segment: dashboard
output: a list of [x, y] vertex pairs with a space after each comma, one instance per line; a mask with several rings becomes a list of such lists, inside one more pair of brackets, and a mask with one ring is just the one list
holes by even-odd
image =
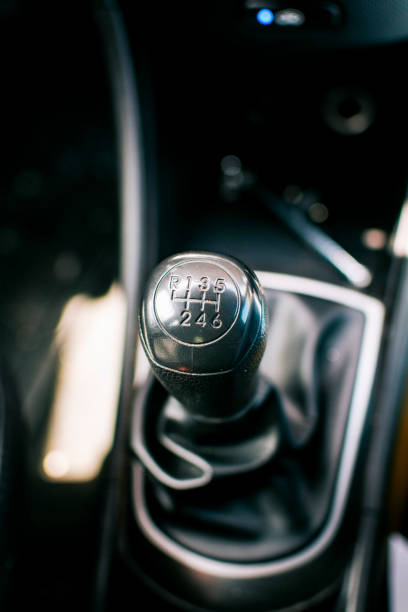
[[[390, 533], [407, 534], [406, 380], [408, 359], [406, 308], [408, 296], [408, 216], [405, 151], [408, 133], [405, 74], [408, 48], [408, 2], [247, 0], [197, 3], [70, 2], [61, 9], [52, 3], [11, 0], [0, 6], [3, 169], [0, 180], [3, 205], [0, 227], [0, 330], [2, 365], [0, 376], [0, 601], [5, 611], [37, 603], [41, 608], [98, 612], [156, 606], [169, 612], [222, 610], [362, 612], [394, 609], [389, 594], [387, 544]], [[288, 309], [302, 295], [294, 320], [314, 328], [331, 316], [350, 321], [332, 335], [347, 356], [340, 372], [346, 390], [352, 368], [364, 399], [344, 414], [335, 403], [314, 443], [339, 450], [327, 453], [328, 479], [324, 495], [310, 486], [312, 523], [278, 545], [278, 553], [259, 554], [218, 537], [218, 520], [201, 497], [150, 486], [143, 445], [153, 454], [155, 446], [142, 439], [144, 402], [162, 395], [152, 384], [138, 334], [138, 319], [144, 288], [156, 264], [176, 253], [220, 253], [242, 261], [259, 276], [272, 313], [276, 295], [285, 292]], [[336, 531], [334, 549], [317, 562], [307, 555], [323, 539], [343, 493], [346, 529]], [[354, 458], [346, 493], [341, 484], [350, 455]], [[168, 504], [182, 508], [181, 514], [163, 518]], [[334, 374], [323, 369], [327, 386]], [[289, 565], [294, 550], [298, 565]], [[353, 455], [343, 453], [343, 440]]]

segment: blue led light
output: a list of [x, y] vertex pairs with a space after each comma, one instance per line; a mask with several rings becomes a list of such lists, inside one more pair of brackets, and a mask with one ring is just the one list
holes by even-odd
[[274, 15], [272, 11], [270, 9], [264, 8], [265, 9], [260, 9], [257, 13], [256, 17], [259, 24], [266, 26], [272, 24], [274, 20]]

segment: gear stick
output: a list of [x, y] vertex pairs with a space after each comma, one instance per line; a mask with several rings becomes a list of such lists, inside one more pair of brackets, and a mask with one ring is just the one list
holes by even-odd
[[[281, 441], [274, 388], [259, 374], [258, 369], [266, 345], [266, 308], [262, 289], [256, 277], [244, 264], [233, 258], [205, 252], [186, 252], [166, 259], [152, 272], [140, 313], [140, 337], [154, 373], [161, 385], [153, 385], [149, 397], [139, 403], [138, 424], [135, 428], [134, 448], [142, 462], [156, 480], [173, 489], [191, 489], [204, 486], [215, 478], [247, 473], [265, 464], [276, 453]], [[163, 387], [170, 395], [163, 397]]]
[[179, 400], [192, 417], [201, 421], [219, 423], [236, 418], [247, 412], [253, 403], [259, 381], [257, 375], [258, 367], [265, 348], [265, 307], [261, 287], [254, 274], [243, 264], [232, 258], [204, 252], [188, 252], [168, 258], [157, 267], [151, 276], [141, 310], [140, 319], [140, 332], [144, 348], [156, 376], [171, 395]]
[[[227, 592], [228, 609], [253, 610], [287, 607], [292, 601], [290, 593], [302, 584], [307, 596], [317, 567], [320, 573], [330, 568], [324, 582], [330, 584], [342, 571], [343, 542], [333, 536], [339, 528], [337, 508], [346, 520], [353, 508], [346, 500], [354, 480], [354, 470], [358, 457], [358, 436], [362, 434], [369, 396], [375, 361], [369, 357], [381, 332], [381, 307], [374, 299], [351, 290], [308, 279], [261, 271], [262, 290], [254, 274], [234, 259], [202, 252], [180, 254], [166, 260], [153, 272], [140, 313], [140, 330], [144, 347], [158, 381], [151, 375], [135, 395], [130, 445], [132, 454], [132, 505], [145, 545], [137, 560], [149, 576], [155, 576], [158, 583], [203, 609], [222, 609]], [[302, 560], [302, 550], [312, 552], [322, 545], [322, 552], [317, 564], [293, 565], [283, 574], [291, 587], [282, 594], [281, 569], [287, 559]], [[260, 593], [258, 577], [266, 575], [265, 596]], [[246, 575], [248, 591], [243, 605], [242, 572]], [[158, 559], [168, 568], [169, 580], [164, 579]], [[326, 551], [325, 534], [334, 540]], [[182, 577], [179, 582], [173, 580], [176, 571]], [[345, 530], [353, 521], [344, 520]], [[212, 600], [212, 594], [220, 592], [220, 597]], [[374, 334], [374, 346], [367, 340]]]

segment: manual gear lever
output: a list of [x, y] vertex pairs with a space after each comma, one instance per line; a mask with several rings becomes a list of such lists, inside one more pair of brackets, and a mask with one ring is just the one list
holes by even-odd
[[[342, 345], [338, 336], [346, 338], [345, 332], [339, 333], [350, 317], [331, 309], [327, 317], [322, 315], [317, 304], [283, 291], [263, 291], [254, 273], [236, 259], [205, 252], [187, 252], [166, 259], [152, 272], [140, 313], [140, 332], [145, 351], [160, 385], [151, 384], [137, 402], [133, 447], [143, 464], [156, 480], [173, 489], [200, 488], [215, 479], [253, 472], [286, 451], [305, 447], [315, 431], [321, 414], [319, 404], [324, 397], [335, 398], [327, 371], [326, 347]], [[271, 320], [266, 331], [266, 311]], [[260, 365], [268, 335], [265, 356]]]
[[[207, 597], [207, 575], [214, 593], [221, 587], [238, 609], [270, 609], [270, 602], [279, 609], [291, 600], [280, 579], [275, 570], [291, 558], [298, 561], [322, 546], [318, 565], [310, 564], [310, 573], [300, 574], [306, 594], [317, 568], [329, 567], [328, 585], [342, 570], [343, 543], [335, 536], [341, 511], [345, 518], [347, 490], [352, 484], [351, 468], [358, 458], [358, 442], [367, 412], [370, 383], [365, 382], [374, 372], [367, 340], [375, 330], [376, 304], [372, 297], [310, 279], [261, 271], [262, 291], [254, 274], [234, 259], [207, 253], [185, 253], [168, 259], [154, 270], [139, 317], [143, 344], [160, 384], [151, 375], [135, 395], [131, 431], [133, 506], [137, 522], [146, 539], [147, 550], [138, 555], [144, 570], [162, 584], [164, 574], [170, 576], [165, 587], [202, 608], [221, 609], [224, 600]], [[266, 596], [259, 596], [259, 577], [267, 570]], [[293, 576], [289, 570], [291, 589], [298, 589], [298, 573]], [[335, 540], [326, 550], [326, 535]], [[242, 597], [248, 585], [249, 593], [242, 606]], [[242, 575], [248, 579], [242, 592]], [[183, 577], [176, 584], [173, 575]], [[266, 342], [266, 311], [268, 320]]]
[[221, 423], [244, 414], [253, 404], [258, 382], [257, 370], [265, 348], [265, 308], [262, 290], [256, 277], [244, 264], [233, 258], [205, 252], [188, 252], [167, 258], [156, 268], [151, 276], [142, 306], [140, 317], [140, 333], [146, 353], [156, 376], [169, 393], [181, 403], [196, 420]]

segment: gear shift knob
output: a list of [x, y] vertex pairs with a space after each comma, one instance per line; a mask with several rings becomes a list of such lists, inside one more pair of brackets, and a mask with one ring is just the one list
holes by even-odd
[[214, 421], [224, 421], [239, 415], [249, 406], [254, 395], [257, 381], [257, 369], [265, 347], [265, 309], [262, 291], [256, 276], [243, 264], [234, 258], [204, 252], [187, 252], [170, 257], [157, 266], [150, 277], [140, 313], [140, 333], [145, 351], [156, 376], [169, 393], [177, 398], [195, 418]]

